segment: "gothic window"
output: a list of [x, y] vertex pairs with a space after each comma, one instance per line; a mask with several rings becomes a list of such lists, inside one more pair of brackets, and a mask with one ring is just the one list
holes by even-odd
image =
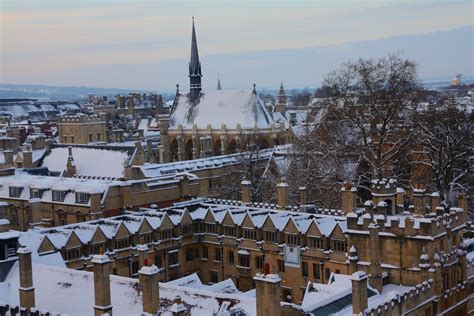
[[216, 225], [214, 224], [206, 224], [206, 232], [211, 233], [216, 233]]
[[347, 252], [347, 243], [346, 241], [336, 240], [332, 240], [332, 250], [342, 252]]
[[301, 244], [300, 243], [301, 239], [299, 235], [288, 234], [286, 235], [287, 239], [287, 244], [296, 246]]
[[316, 237], [308, 237], [308, 239], [309, 247], [319, 249], [323, 249], [322, 244], [323, 246], [322, 240], [320, 238]]
[[275, 232], [265, 231], [264, 235], [265, 237], [265, 241], [273, 242], [277, 242], [277, 232]]
[[67, 220], [67, 213], [63, 211], [60, 211], [58, 214], [58, 218], [59, 226], [62, 226], [67, 225], [68, 221]]
[[257, 231], [253, 229], [243, 229], [243, 234], [245, 239], [257, 240]]
[[236, 234], [236, 228], [231, 226], [224, 226], [224, 235], [229, 236], [234, 236], [235, 238]]

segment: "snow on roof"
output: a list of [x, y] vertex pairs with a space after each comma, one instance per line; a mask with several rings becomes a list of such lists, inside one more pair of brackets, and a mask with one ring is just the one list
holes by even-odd
[[305, 292], [301, 306], [304, 311], [309, 312], [326, 305], [351, 293], [352, 292], [351, 275], [332, 274], [330, 278], [330, 282], [328, 284], [314, 283], [309, 282]]
[[13, 198], [9, 196], [9, 187], [22, 187], [23, 189], [18, 199], [24, 200], [28, 200], [31, 198], [29, 189], [32, 188], [45, 190], [41, 198], [41, 202], [52, 202], [52, 195], [51, 190], [68, 191], [63, 202], [65, 204], [76, 204], [75, 196], [74, 192], [81, 192], [93, 194], [96, 193], [103, 193], [107, 191], [109, 186], [119, 185], [123, 182], [118, 181], [89, 179], [43, 176], [30, 175], [26, 173], [18, 172], [15, 175], [2, 177], [2, 181], [0, 185], [0, 198], [11, 199]]
[[[73, 147], [72, 152], [76, 168], [77, 174], [83, 176], [97, 176], [114, 177], [119, 178], [124, 176], [124, 165], [129, 159], [128, 153], [124, 151], [101, 149], [78, 147]], [[45, 158], [42, 166], [47, 168], [51, 171], [61, 172], [66, 169], [67, 160], [69, 155], [68, 152], [68, 148], [63, 147], [61, 148], [53, 148], [50, 153]]]
[[[190, 172], [205, 169], [210, 169], [232, 164], [240, 163], [245, 157], [246, 153], [238, 153], [226, 155], [216, 156], [192, 160], [157, 164], [145, 164], [139, 167], [146, 178], [163, 176], [185, 172]], [[274, 148], [261, 150], [259, 156], [260, 159], [269, 159], [275, 150], [286, 148], [289, 146], [282, 145]]]
[[189, 96], [182, 94], [178, 95], [176, 102], [173, 107], [170, 122], [170, 127], [176, 127], [180, 124], [184, 127], [192, 127], [195, 123], [198, 128], [207, 128], [207, 124], [211, 124], [214, 129], [221, 128], [223, 123], [229, 128], [236, 128], [239, 123], [242, 128], [269, 128], [273, 121], [271, 117], [260, 98], [251, 90], [217, 90], [213, 91], [207, 91], [202, 95], [198, 104], [193, 107], [189, 104]]
[[[33, 264], [33, 282], [35, 289], [35, 301], [37, 309], [66, 313], [71, 316], [93, 314], [94, 296], [93, 274], [89, 272]], [[180, 296], [184, 305], [189, 307], [192, 315], [212, 315], [213, 311], [217, 310], [223, 301], [232, 301], [236, 303], [235, 307], [241, 307], [250, 315], [256, 315], [256, 305], [255, 298], [238, 294], [229, 294], [212, 292], [205, 289], [196, 289], [174, 285], [167, 283], [160, 283], [160, 306], [162, 306], [163, 315], [170, 315], [169, 310], [176, 296]], [[142, 296], [138, 286], [138, 280], [119, 276], [111, 275], [110, 279], [112, 304], [114, 315], [140, 315], [142, 311]], [[11, 269], [5, 281], [0, 283], [0, 296], [6, 304], [19, 305], [19, 273], [18, 262], [16, 262]]]

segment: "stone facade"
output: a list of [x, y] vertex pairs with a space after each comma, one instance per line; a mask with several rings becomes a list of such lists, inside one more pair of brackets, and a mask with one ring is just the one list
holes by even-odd
[[105, 114], [93, 115], [78, 114], [71, 116], [64, 116], [58, 121], [59, 141], [60, 143], [81, 144], [86, 144], [92, 142], [107, 142], [106, 123], [106, 119]]

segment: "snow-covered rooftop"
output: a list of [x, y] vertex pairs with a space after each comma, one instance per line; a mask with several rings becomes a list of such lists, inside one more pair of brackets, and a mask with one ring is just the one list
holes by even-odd
[[[124, 176], [124, 165], [130, 157], [126, 151], [101, 149], [78, 147], [72, 147], [72, 153], [76, 167], [77, 175], [84, 176], [90, 176], [113, 177], [119, 178]], [[64, 148], [53, 148], [49, 154], [44, 159], [42, 166], [47, 168], [51, 171], [61, 172], [65, 170], [69, 154], [68, 153], [68, 148], [62, 147]]]
[[273, 122], [273, 120], [258, 95], [251, 90], [217, 90], [204, 92], [200, 99], [199, 103], [194, 106], [190, 105], [188, 95], [183, 94], [179, 94], [172, 110], [170, 124], [171, 127], [176, 127], [180, 124], [184, 127], [192, 127], [195, 123], [198, 128], [207, 128], [207, 124], [211, 124], [213, 128], [221, 128], [223, 123], [229, 128], [236, 128], [239, 123], [242, 128], [269, 128]]

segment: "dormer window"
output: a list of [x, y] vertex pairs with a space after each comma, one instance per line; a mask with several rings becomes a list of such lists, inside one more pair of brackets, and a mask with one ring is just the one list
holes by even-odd
[[43, 190], [37, 189], [30, 189], [30, 198], [32, 199], [37, 198], [41, 199], [42, 198]]
[[87, 204], [89, 201], [89, 193], [76, 192], [76, 203], [81, 204]]
[[9, 196], [12, 197], [19, 198], [22, 192], [23, 188], [24, 187], [11, 187], [13, 186], [9, 187]]
[[54, 201], [63, 202], [65, 197], [66, 192], [64, 191], [53, 190], [52, 193], [52, 200]]

